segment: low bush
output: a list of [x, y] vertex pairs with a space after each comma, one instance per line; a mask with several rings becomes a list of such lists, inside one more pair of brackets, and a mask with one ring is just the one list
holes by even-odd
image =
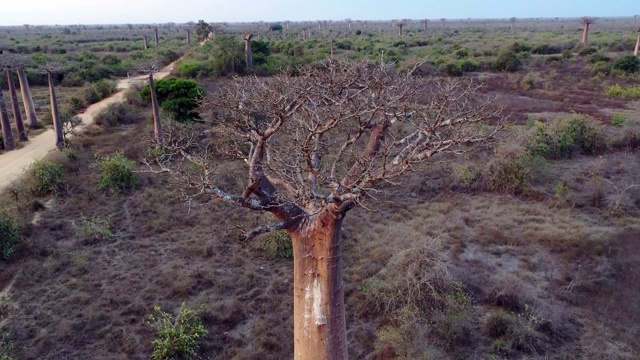
[[115, 155], [103, 158], [98, 160], [95, 166], [99, 168], [101, 172], [101, 176], [97, 188], [110, 194], [120, 192], [124, 192], [137, 186], [137, 179], [134, 172], [136, 167], [136, 163], [126, 157], [121, 153], [116, 153]]
[[152, 355], [153, 360], [184, 359], [190, 359], [196, 357], [199, 347], [199, 340], [207, 336], [208, 332], [204, 326], [199, 316], [192, 310], [188, 309], [183, 302], [176, 316], [161, 310], [158, 306], [154, 307], [155, 315], [150, 315], [148, 323], [157, 333], [157, 338], [152, 341], [154, 349]]
[[114, 103], [109, 105], [97, 114], [94, 118], [94, 123], [101, 126], [110, 127], [116, 126], [124, 122], [127, 117], [127, 108], [125, 104], [119, 103]]
[[640, 85], [632, 86], [626, 88], [616, 83], [615, 85], [605, 88], [605, 92], [607, 96], [615, 98], [634, 99], [640, 99]]
[[620, 58], [614, 63], [613, 68], [624, 72], [629, 74], [634, 73], [640, 70], [640, 60], [635, 56], [631, 55], [627, 55]]
[[496, 60], [494, 61], [493, 66], [496, 70], [500, 71], [513, 72], [518, 71], [521, 67], [521, 61], [517, 54], [511, 51], [502, 51], [498, 56]]
[[67, 183], [64, 177], [64, 169], [62, 165], [46, 160], [38, 160], [30, 168], [34, 182], [31, 188], [32, 194], [39, 196], [51, 193], [57, 196], [67, 187]]
[[[0, 212], [0, 260], [5, 261], [9, 259], [11, 255], [15, 252], [20, 241], [19, 227], [17, 223], [6, 215], [4, 212]], [[0, 355], [2, 354], [0, 351]]]
[[529, 137], [527, 146], [531, 155], [536, 156], [553, 159], [562, 158], [570, 158], [579, 152], [588, 155], [600, 152], [607, 148], [607, 143], [600, 124], [589, 116], [577, 114], [567, 119], [563, 119], [554, 121], [548, 124], [535, 120], [529, 124]]
[[578, 55], [581, 56], [585, 56], [593, 54], [599, 51], [598, 50], [598, 49], [594, 47], [590, 47], [586, 46], [588, 47], [583, 47], [578, 51]]

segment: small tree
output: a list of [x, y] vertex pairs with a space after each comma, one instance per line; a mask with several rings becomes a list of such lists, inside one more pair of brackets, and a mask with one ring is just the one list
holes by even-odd
[[205, 40], [213, 30], [213, 27], [209, 24], [207, 23], [203, 20], [199, 20], [198, 24], [195, 27], [195, 32], [197, 40], [200, 42]]
[[230, 204], [254, 210], [272, 212], [280, 221], [246, 232], [243, 239], [248, 240], [257, 235], [277, 230], [287, 230], [292, 238], [294, 258], [294, 359], [346, 359], [347, 346], [342, 277], [342, 224], [348, 211], [366, 201], [380, 183], [393, 184], [395, 180], [428, 160], [443, 160], [445, 155], [459, 153], [490, 140], [500, 128], [487, 124], [490, 119], [499, 123], [501, 108], [493, 105], [492, 100], [478, 95], [479, 86], [471, 82], [425, 79], [412, 76], [413, 70], [401, 76], [393, 66], [362, 60], [355, 63], [333, 60], [314, 67], [304, 68], [295, 76], [280, 75], [268, 80], [254, 77], [240, 78], [220, 89], [212, 101], [218, 112], [216, 131], [220, 137], [215, 142], [227, 144], [226, 153], [240, 158], [246, 166], [246, 185], [241, 195], [232, 195], [218, 187], [210, 151], [211, 145], [196, 146], [199, 141], [196, 134], [169, 137], [166, 142], [170, 154], [179, 154], [183, 162], [171, 162], [171, 156], [156, 158], [163, 171], [171, 172], [201, 194], [205, 194]]
[[583, 29], [582, 44], [587, 44], [588, 40], [588, 34], [591, 23], [592, 24], [596, 22], [596, 18], [588, 17], [582, 17], [580, 20], [583, 25]]
[[[194, 110], [199, 107], [205, 95], [205, 90], [201, 87], [195, 81], [191, 80], [173, 78], [171, 79], [163, 79], [155, 81], [154, 83], [158, 104], [163, 110], [172, 114], [178, 120], [188, 120], [200, 117]], [[141, 97], [148, 103], [152, 103], [152, 97], [150, 85], [147, 85], [141, 92]]]

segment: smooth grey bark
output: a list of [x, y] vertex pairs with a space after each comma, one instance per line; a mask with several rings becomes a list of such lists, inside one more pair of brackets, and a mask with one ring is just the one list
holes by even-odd
[[187, 44], [190, 45], [191, 45], [191, 33], [189, 29], [186, 30], [187, 36]]
[[159, 110], [159, 107], [156, 93], [154, 83], [153, 75], [151, 72], [149, 75], [149, 81], [151, 96], [153, 117], [154, 119], [154, 136], [158, 144], [162, 146], [163, 144], [163, 132]]
[[2, 129], [2, 133], [4, 144], [4, 150], [15, 150], [15, 141], [13, 135], [9, 118], [2, 90], [0, 86], [0, 124]]
[[6, 72], [9, 91], [14, 118], [16, 125], [19, 141], [28, 141], [28, 139], [22, 117], [19, 104], [14, 81], [11, 72], [11, 68], [7, 68]]
[[56, 145], [57, 149], [61, 151], [64, 149], [65, 145], [60, 116], [55, 89], [53, 82], [53, 76], [51, 72], [48, 72], [48, 79], [50, 99], [51, 108], [51, 112], [53, 121], [54, 131], [56, 135]]
[[634, 56], [638, 56], [640, 52], [640, 29], [638, 32], [637, 40], [634, 52]]
[[23, 69], [19, 68], [18, 67], [17, 71], [21, 93], [25, 110], [26, 118], [27, 122], [30, 127], [35, 127], [38, 125], [38, 121], [33, 100], [30, 89], [29, 83], [25, 73]]
[[148, 48], [148, 40], [146, 35], [144, 35], [143, 43], [144, 49], [145, 50], [149, 49]]

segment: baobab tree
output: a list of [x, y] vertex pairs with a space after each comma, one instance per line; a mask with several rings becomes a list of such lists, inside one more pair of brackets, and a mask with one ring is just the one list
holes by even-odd
[[638, 57], [640, 50], [640, 27], [638, 30], [637, 40], [634, 52], [634, 56]]
[[19, 65], [16, 69], [20, 87], [28, 125], [32, 128], [38, 127], [38, 121], [33, 100], [31, 93], [30, 87], [24, 68], [28, 65], [27, 64]]
[[235, 206], [271, 213], [279, 220], [244, 233], [243, 239], [248, 241], [256, 236], [277, 230], [286, 230], [291, 235], [294, 255], [294, 359], [347, 359], [347, 348], [343, 284], [341, 228], [347, 212], [368, 200], [380, 183], [390, 184], [426, 161], [444, 161], [448, 154], [456, 154], [491, 140], [500, 128], [487, 123], [500, 123], [502, 109], [490, 99], [478, 96], [478, 84], [447, 79], [437, 80], [415, 77], [412, 70], [401, 76], [390, 64], [378, 64], [363, 60], [353, 63], [331, 59], [320, 65], [301, 69], [297, 76], [280, 75], [268, 80], [255, 77], [238, 78], [214, 94], [213, 107], [220, 110], [215, 119], [215, 132], [224, 138], [215, 142], [227, 144], [226, 154], [237, 157], [246, 167], [246, 183], [241, 195], [232, 195], [219, 187], [210, 144], [204, 144], [196, 135], [168, 136], [165, 143], [168, 150], [155, 159], [160, 171], [171, 173], [192, 189], [191, 193], [203, 194]]
[[583, 29], [582, 44], [587, 44], [588, 40], [588, 36], [589, 28], [591, 24], [595, 23], [596, 19], [597, 18], [587, 17], [582, 17], [580, 21], [583, 25]]
[[444, 26], [446, 21], [446, 18], [442, 18], [440, 19], [441, 23], [441, 29], [444, 30]]
[[30, 29], [31, 25], [27, 24], [22, 25], [25, 27], [27, 35], [31, 34], [30, 33]]
[[427, 29], [428, 24], [428, 20], [427, 19], [423, 19], [421, 22], [423, 29], [423, 31], [426, 31]]
[[513, 31], [515, 29], [515, 25], [516, 19], [515, 17], [511, 17], [510, 19], [511, 25], [511, 30]]
[[5, 150], [15, 150], [15, 141], [14, 139], [10, 121], [7, 110], [3, 92], [2, 87], [0, 87], [0, 124], [2, 132], [3, 141]]
[[399, 30], [398, 31], [398, 35], [403, 35], [403, 28], [405, 25], [407, 21], [408, 20], [399, 20], [396, 24]]
[[254, 36], [253, 33], [248, 33], [244, 35], [245, 47], [245, 57], [246, 67], [250, 69], [253, 65], [252, 59], [251, 42], [252, 37]]
[[65, 142], [62, 124], [60, 116], [53, 78], [54, 74], [63, 72], [64, 68], [60, 65], [50, 63], [40, 68], [41, 73], [47, 74], [48, 80], [51, 110], [53, 125], [56, 136], [56, 146], [59, 151], [63, 150], [65, 146]]
[[155, 63], [150, 63], [140, 66], [137, 70], [138, 72], [143, 74], [148, 75], [148, 80], [149, 82], [152, 111], [154, 126], [154, 138], [157, 145], [162, 146], [164, 140], [164, 136], [160, 114], [158, 101], [154, 83], [154, 74], [158, 72], [161, 68]]
[[348, 18], [344, 20], [347, 25], [347, 28], [350, 29], [351, 29], [352, 19]]
[[19, 104], [12, 72], [20, 65], [22, 61], [21, 58], [13, 56], [10, 54], [2, 54], [0, 57], [0, 70], [6, 70], [7, 83], [11, 102], [13, 115], [15, 122], [19, 141], [28, 141], [26, 130], [23, 121]]
[[154, 31], [155, 43], [156, 47], [159, 46], [158, 27], [154, 27]]

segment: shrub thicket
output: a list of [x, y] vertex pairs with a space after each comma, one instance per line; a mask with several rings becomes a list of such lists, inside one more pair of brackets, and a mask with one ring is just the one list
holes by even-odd
[[494, 62], [493, 65], [495, 69], [500, 71], [515, 72], [521, 68], [521, 61], [517, 54], [512, 51], [504, 51], [499, 54], [497, 58]]
[[45, 195], [49, 193], [56, 195], [60, 195], [63, 190], [67, 187], [67, 183], [64, 177], [64, 169], [62, 165], [46, 160], [38, 160], [31, 166], [31, 170], [34, 182], [31, 188], [31, 192], [35, 195]]
[[134, 171], [136, 167], [136, 163], [126, 157], [121, 153], [116, 153], [115, 155], [103, 158], [97, 161], [96, 166], [101, 170], [101, 176], [98, 184], [98, 188], [110, 194], [127, 191], [127, 190], [135, 188], [137, 181]]
[[[176, 120], [187, 120], [199, 118], [199, 114], [194, 111], [199, 105], [200, 101], [205, 97], [205, 89], [201, 87], [195, 81], [182, 79], [173, 78], [171, 79], [163, 79], [155, 81], [155, 88], [159, 106], [165, 111], [174, 115]], [[151, 95], [150, 88], [148, 85], [140, 92], [141, 96], [147, 103], [151, 103]]]

